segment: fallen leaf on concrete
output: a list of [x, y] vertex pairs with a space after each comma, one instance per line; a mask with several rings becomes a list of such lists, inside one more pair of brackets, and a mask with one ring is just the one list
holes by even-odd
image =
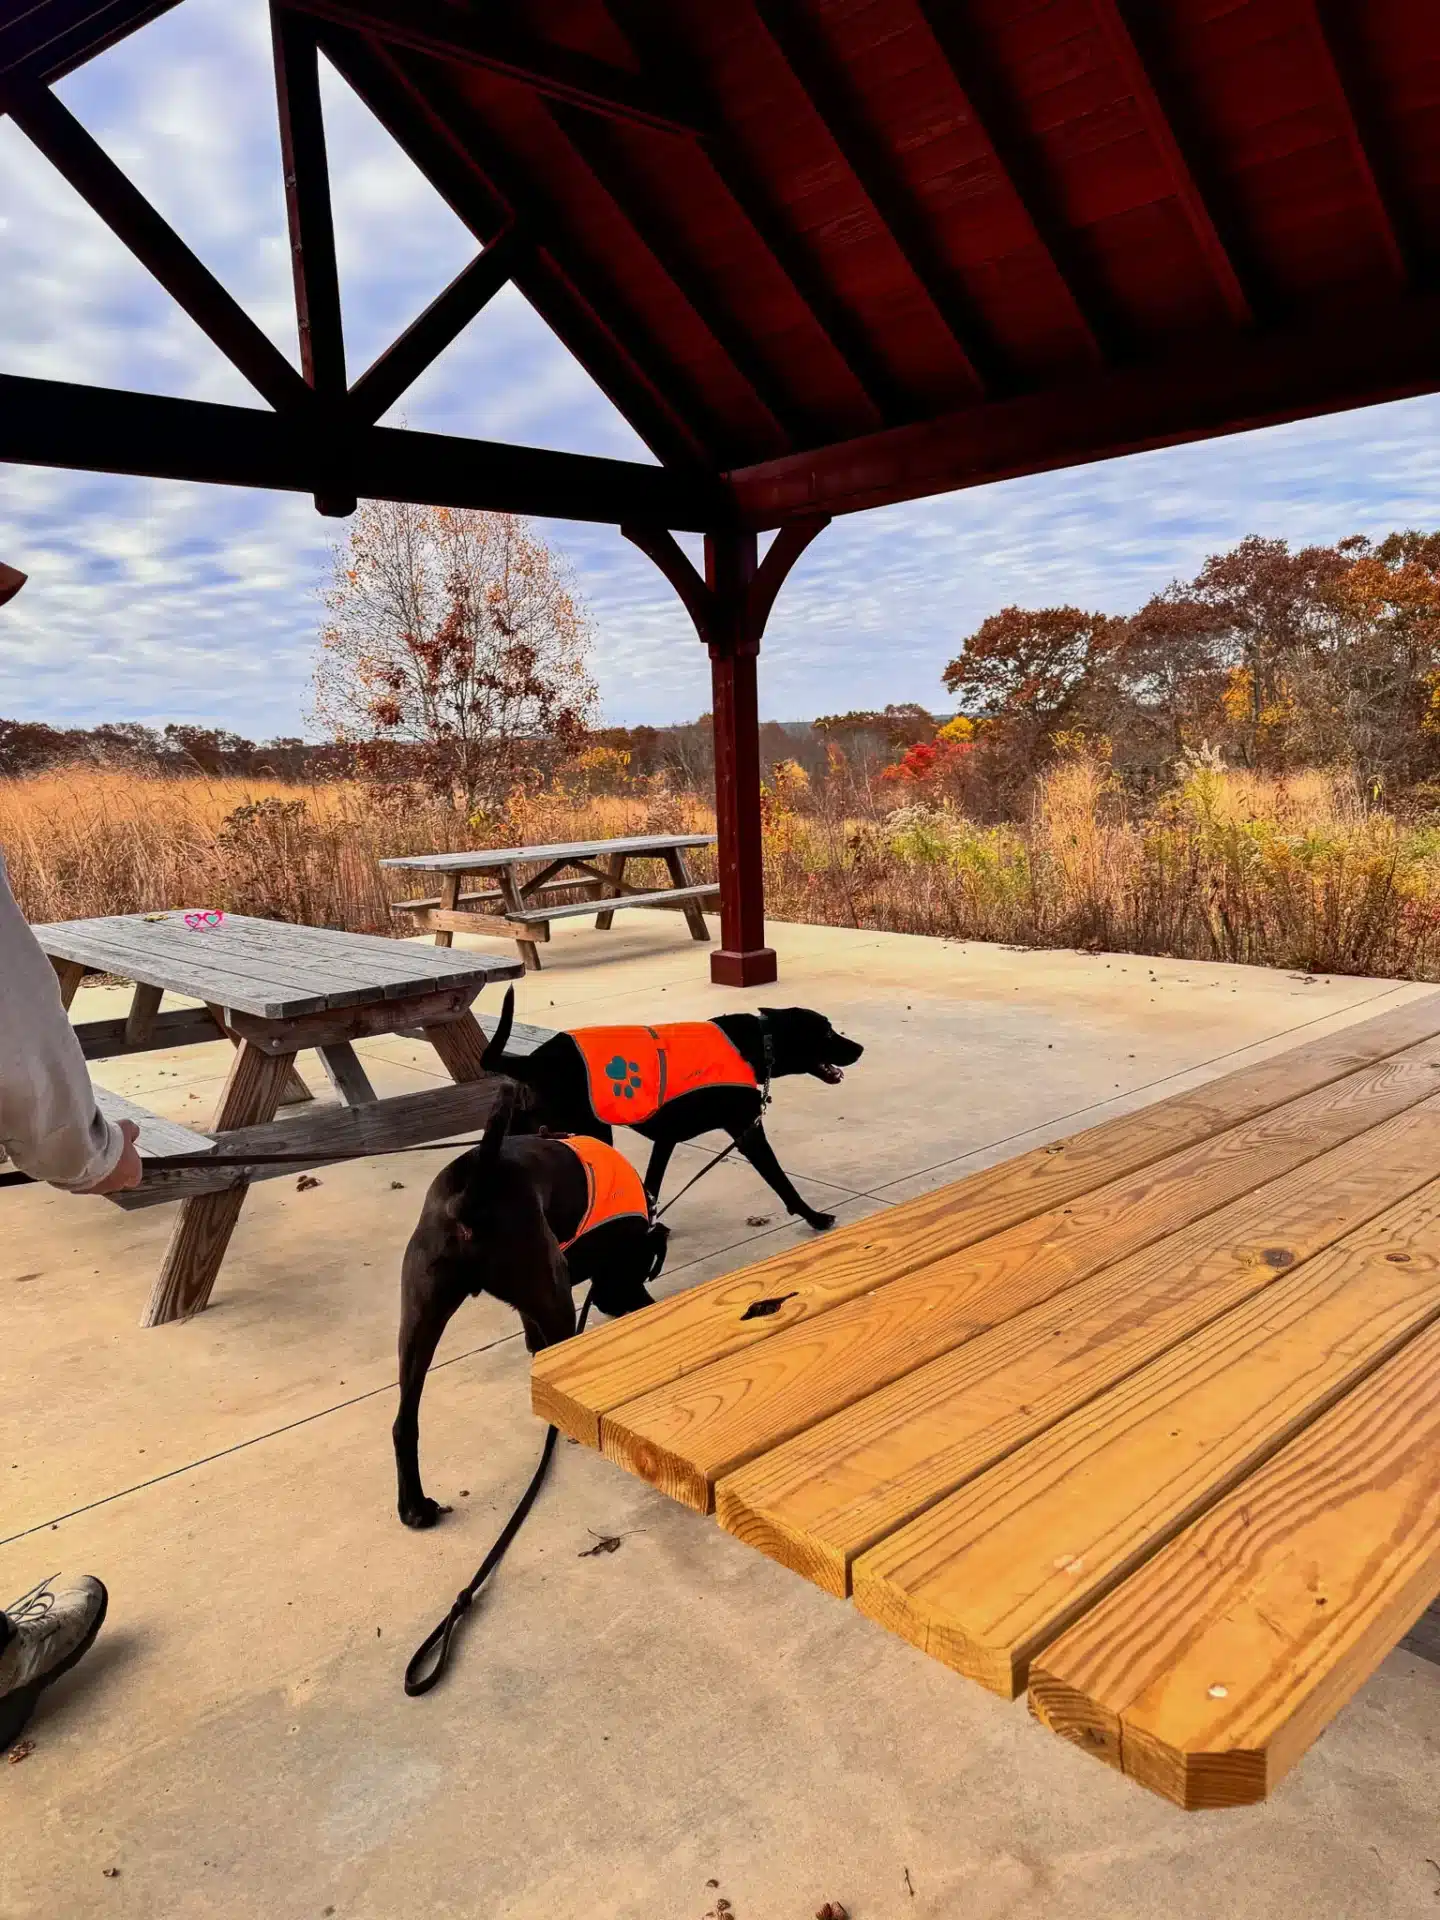
[[716, 1889], [720, 1886], [719, 1879], [711, 1878], [705, 1882], [707, 1888]]
[[35, 1743], [31, 1740], [25, 1739], [13, 1746], [8, 1755], [9, 1764], [14, 1765], [20, 1764], [35, 1751]]
[[771, 1216], [752, 1215], [746, 1217], [746, 1225], [753, 1227], [762, 1227], [771, 1223]]
[[596, 1544], [589, 1549], [583, 1550], [576, 1557], [593, 1557], [603, 1554], [611, 1554], [619, 1549], [624, 1536], [596, 1536]]
[[817, 1911], [815, 1920], [850, 1920], [847, 1911], [839, 1902], [827, 1901]]
[[110, 1866], [102, 1869], [103, 1877], [114, 1879], [120, 1876], [120, 1870], [118, 1866]]
[[404, 1190], [404, 1182], [397, 1180], [390, 1181], [390, 1190]]
[[302, 1192], [318, 1188], [321, 1184], [320, 1180], [310, 1175], [302, 1175], [297, 1179], [296, 1192]]

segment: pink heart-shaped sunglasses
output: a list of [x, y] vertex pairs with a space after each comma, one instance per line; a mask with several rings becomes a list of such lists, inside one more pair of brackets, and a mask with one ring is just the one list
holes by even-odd
[[188, 910], [184, 915], [185, 925], [191, 930], [208, 930], [217, 927], [222, 923], [224, 916], [221, 910]]

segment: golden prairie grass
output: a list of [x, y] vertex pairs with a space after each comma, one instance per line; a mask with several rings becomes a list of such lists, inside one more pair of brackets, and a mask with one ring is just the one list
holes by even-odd
[[[778, 777], [767, 792], [764, 827], [767, 898], [773, 918], [1035, 945], [1114, 949], [1306, 969], [1440, 979], [1440, 824], [1406, 820], [1370, 804], [1347, 779], [1309, 772], [1281, 782], [1198, 764], [1143, 810], [1128, 801], [1100, 757], [1079, 752], [1062, 759], [1038, 785], [1029, 818], [1016, 824], [981, 825], [934, 798], [882, 813], [849, 796]], [[422, 788], [345, 783], [295, 787], [272, 780], [163, 775], [83, 767], [0, 783], [0, 840], [20, 902], [32, 921], [198, 906], [381, 933], [395, 930], [388, 902], [428, 891], [419, 875], [382, 873], [377, 861], [388, 855], [610, 837], [647, 830], [712, 831], [713, 810], [693, 794], [514, 795], [501, 816], [468, 818]], [[692, 859], [697, 878], [714, 878], [712, 854]]]

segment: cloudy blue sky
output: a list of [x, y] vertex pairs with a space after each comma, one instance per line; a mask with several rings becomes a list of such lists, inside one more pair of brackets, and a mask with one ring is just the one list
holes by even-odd
[[[938, 673], [965, 633], [1002, 604], [1068, 601], [1122, 611], [1248, 530], [1303, 540], [1440, 522], [1440, 399], [1426, 399], [851, 517], [832, 526], [801, 563], [773, 615], [761, 671], [764, 713], [785, 718], [906, 699], [943, 704]], [[317, 628], [317, 592], [337, 528], [297, 497], [0, 466], [0, 555], [30, 572], [33, 582], [0, 623], [0, 714], [82, 724], [113, 717], [214, 722], [260, 737], [302, 730]], [[280, 346], [294, 357], [294, 337], [265, 7], [261, 0], [191, 0], [69, 78], [59, 90], [69, 105]], [[0, 119], [0, 369], [245, 404], [252, 392], [7, 120]], [[335, 75], [327, 72], [326, 104], [350, 365], [361, 369], [471, 255], [468, 237]], [[401, 403], [411, 426], [645, 459], [649, 455], [514, 291], [507, 288]], [[596, 666], [607, 718], [619, 724], [689, 718], [709, 704], [704, 658], [667, 586], [614, 530], [556, 522], [545, 530], [568, 554], [597, 626]]]

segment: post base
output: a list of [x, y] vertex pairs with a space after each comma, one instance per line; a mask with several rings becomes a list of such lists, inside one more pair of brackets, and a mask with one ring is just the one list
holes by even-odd
[[712, 983], [729, 987], [749, 987], [767, 985], [775, 981], [779, 975], [775, 950], [765, 948], [737, 951], [722, 948], [712, 951], [710, 958]]

